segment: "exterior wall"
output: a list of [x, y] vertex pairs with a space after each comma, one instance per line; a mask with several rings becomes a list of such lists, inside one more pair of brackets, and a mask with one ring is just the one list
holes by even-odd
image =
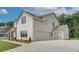
[[[6, 33], [7, 34], [9, 39], [14, 39], [15, 35], [14, 28], [11, 29], [11, 30]], [[13, 33], [13, 38], [12, 36]]]
[[[50, 32], [52, 32], [52, 29], [57, 26], [60, 24], [57, 22], [57, 20], [53, 14], [52, 15], [48, 15], [43, 17], [39, 20], [34, 20], [34, 39], [37, 40], [48, 40], [52, 37], [51, 36]], [[46, 25], [45, 19], [47, 19], [47, 23]], [[52, 23], [54, 22], [54, 27], [53, 27]]]
[[69, 39], [69, 30], [67, 25], [65, 25], [64, 28], [64, 35], [63, 39]]
[[[16, 32], [14, 36], [16, 36], [16, 39], [21, 40], [29, 40], [30, 36], [33, 42], [34, 41], [39, 41], [44, 40], [57, 39], [68, 39], [69, 38], [69, 34], [68, 27], [67, 25], [59, 25], [59, 24], [56, 18], [53, 14], [47, 15], [40, 18], [37, 17], [35, 18], [29, 14], [27, 13], [23, 13], [17, 22], [18, 23], [15, 23], [14, 27], [16, 28]], [[21, 37], [20, 35], [20, 31], [22, 31], [25, 30], [27, 31], [27, 37]], [[21, 20], [23, 16], [26, 16], [26, 24], [21, 24]], [[52, 31], [54, 28], [57, 27], [54, 31]], [[51, 33], [52, 32], [52, 36], [51, 38]], [[47, 20], [47, 24], [46, 21], [45, 20]], [[54, 27], [53, 25], [54, 22]], [[60, 26], [58, 27], [56, 26]]]
[[[22, 14], [22, 15], [17, 22], [16, 32], [17, 36], [16, 39], [21, 40], [21, 39], [24, 40], [29, 40], [30, 36], [33, 41], [33, 20], [32, 16], [26, 13], [26, 12]], [[20, 31], [22, 31], [25, 30], [27, 31], [27, 37], [21, 37], [20, 35]], [[21, 24], [21, 22], [22, 16], [26, 16], [26, 24]]]
[[14, 26], [14, 35], [13, 35], [16, 40], [17, 32], [16, 34], [17, 23], [15, 21]]

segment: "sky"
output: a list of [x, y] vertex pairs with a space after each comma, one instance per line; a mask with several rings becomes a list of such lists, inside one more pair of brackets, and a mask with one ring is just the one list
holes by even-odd
[[64, 14], [62, 13], [66, 14], [70, 14], [70, 15], [76, 12], [77, 11], [79, 11], [79, 8], [77, 7], [0, 7], [0, 22], [2, 22], [15, 21], [16, 19], [16, 17], [18, 17], [22, 11], [23, 10], [27, 11], [38, 16], [45, 14], [55, 12], [57, 15]]
[[4, 22], [13, 21], [17, 18], [15, 17], [18, 17], [21, 12], [21, 8], [13, 7], [0, 7], [0, 22]]

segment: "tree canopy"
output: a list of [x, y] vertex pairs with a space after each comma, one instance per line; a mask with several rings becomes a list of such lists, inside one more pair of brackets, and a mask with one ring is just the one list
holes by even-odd
[[9, 26], [13, 27], [14, 23], [13, 21], [8, 21], [10, 22], [0, 22], [0, 26]]

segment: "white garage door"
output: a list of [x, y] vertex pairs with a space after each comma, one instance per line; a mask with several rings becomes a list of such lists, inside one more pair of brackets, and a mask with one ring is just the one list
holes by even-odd
[[59, 32], [58, 35], [59, 35], [59, 39], [63, 40], [64, 38], [64, 33], [63, 32]]
[[49, 39], [49, 33], [48, 32], [36, 31], [35, 34], [35, 39], [36, 41], [47, 40]]

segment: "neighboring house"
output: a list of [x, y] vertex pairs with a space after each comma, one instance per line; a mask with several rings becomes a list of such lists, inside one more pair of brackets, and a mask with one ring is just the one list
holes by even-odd
[[12, 27], [6, 26], [0, 26], [0, 37], [8, 37], [8, 34]]
[[17, 40], [27, 40], [31, 39], [33, 41], [38, 41], [47, 40], [62, 39], [68, 39], [69, 37], [68, 26], [66, 25], [59, 25], [59, 21], [58, 23], [55, 13], [45, 14], [46, 15], [37, 16], [31, 13], [24, 11], [20, 14], [20, 15], [15, 22], [14, 27], [11, 32], [10, 30], [10, 32], [12, 35], [11, 34], [10, 39], [14, 39], [15, 38]]

